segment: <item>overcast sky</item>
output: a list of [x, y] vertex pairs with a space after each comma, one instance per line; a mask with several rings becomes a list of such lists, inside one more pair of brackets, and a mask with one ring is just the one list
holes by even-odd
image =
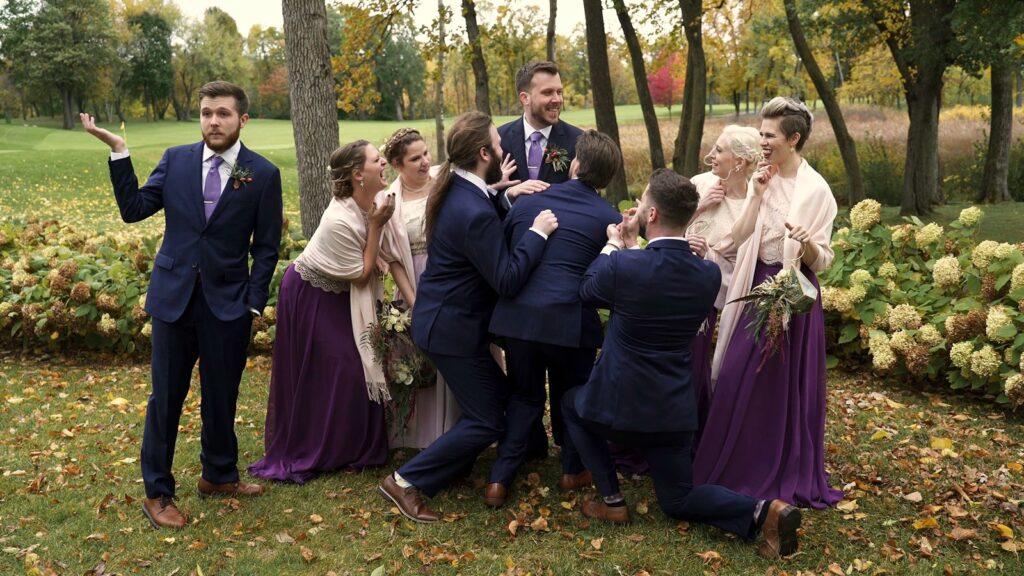
[[[175, 0], [185, 16], [198, 20], [208, 7], [217, 6], [232, 16], [236, 21], [241, 34], [246, 35], [251, 27], [255, 25], [283, 27], [283, 19], [280, 1], [268, 0]], [[556, 29], [559, 34], [569, 36], [577, 24], [585, 22], [581, 3], [576, 1], [559, 2], [556, 18]], [[422, 25], [429, 24], [436, 15], [437, 0], [419, 0], [415, 15], [416, 23]], [[549, 2], [537, 0], [499, 0], [516, 7], [539, 6], [545, 29]], [[613, 10], [605, 10], [605, 21], [607, 32], [618, 35], [620, 28]], [[447, 0], [446, 4], [451, 8], [458, 8], [461, 0]], [[458, 10], [454, 10], [456, 26], [462, 23]], [[486, 19], [487, 14], [482, 14], [481, 18]]]

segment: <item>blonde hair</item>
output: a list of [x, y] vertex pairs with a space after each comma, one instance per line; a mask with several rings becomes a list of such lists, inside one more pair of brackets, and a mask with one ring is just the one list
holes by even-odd
[[760, 134], [758, 130], [752, 127], [747, 127], [736, 125], [727, 125], [721, 134], [727, 137], [730, 148], [734, 155], [747, 161], [746, 174], [747, 179], [756, 168], [758, 163], [765, 158], [760, 146]]
[[761, 111], [761, 118], [766, 119], [780, 118], [779, 126], [787, 139], [795, 133], [799, 133], [800, 137], [795, 147], [796, 151], [801, 151], [811, 132], [813, 121], [813, 116], [807, 107], [800, 101], [789, 97], [777, 96], [764, 105]]

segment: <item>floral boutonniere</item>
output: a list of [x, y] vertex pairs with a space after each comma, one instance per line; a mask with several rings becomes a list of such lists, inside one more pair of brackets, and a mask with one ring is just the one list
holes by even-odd
[[556, 172], [560, 172], [566, 170], [569, 164], [569, 159], [567, 150], [553, 146], [547, 146], [544, 150], [544, 164], [551, 164], [553, 168]]
[[252, 173], [249, 169], [236, 163], [232, 168], [229, 178], [233, 180], [232, 187], [237, 190], [241, 185], [253, 182]]

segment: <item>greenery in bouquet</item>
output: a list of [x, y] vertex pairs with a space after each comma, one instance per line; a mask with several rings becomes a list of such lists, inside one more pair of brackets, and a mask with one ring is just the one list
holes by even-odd
[[776, 274], [767, 278], [760, 284], [752, 289], [749, 295], [737, 299], [732, 302], [748, 302], [754, 308], [754, 317], [747, 326], [754, 339], [763, 343], [763, 355], [759, 371], [767, 359], [782, 351], [782, 344], [789, 327], [792, 315], [805, 312], [801, 304], [805, 296], [796, 275], [791, 269], [785, 267]]
[[409, 331], [411, 324], [411, 312], [400, 308], [396, 303], [389, 301], [379, 302], [377, 321], [369, 326], [362, 336], [363, 341], [371, 347], [375, 359], [382, 367], [391, 397], [387, 414], [390, 422], [399, 427], [404, 428], [415, 407], [415, 394], [418, 389], [434, 385], [436, 381], [436, 371], [428, 357], [419, 350], [412, 341]]
[[954, 390], [971, 390], [1016, 407], [1024, 403], [1022, 384], [1024, 335], [1024, 256], [1021, 245], [977, 240], [977, 228], [985, 213], [978, 207], [965, 208], [956, 220], [944, 226], [907, 217], [901, 225], [881, 225], [880, 204], [868, 199], [851, 208], [849, 226], [838, 229], [833, 236], [834, 262], [821, 277], [830, 367], [840, 362], [868, 362], [877, 374], [946, 383]]

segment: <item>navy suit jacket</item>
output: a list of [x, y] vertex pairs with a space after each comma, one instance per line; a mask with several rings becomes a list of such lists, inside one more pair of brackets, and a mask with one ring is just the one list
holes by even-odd
[[721, 274], [716, 264], [693, 255], [686, 240], [665, 239], [653, 243], [643, 250], [625, 250], [599, 256], [587, 270], [579, 292], [585, 303], [610, 309], [612, 313], [601, 353], [588, 381], [576, 398], [576, 409], [583, 418], [601, 423], [617, 430], [641, 432], [665, 432], [694, 431], [697, 426], [696, 401], [691, 379], [691, 342], [712, 307], [720, 286]]
[[487, 330], [492, 312], [499, 295], [512, 296], [518, 292], [540, 260], [545, 247], [545, 239], [533, 232], [523, 236], [512, 248], [508, 248], [499, 214], [495, 205], [472, 183], [458, 175], [452, 175], [453, 181], [441, 208], [429, 242], [427, 264], [418, 284], [416, 301], [412, 317], [412, 337], [417, 346], [429, 353], [453, 356], [471, 357], [488, 354], [489, 340]]
[[163, 209], [165, 220], [164, 239], [155, 258], [146, 301], [146, 311], [153, 317], [166, 322], [178, 321], [188, 305], [199, 273], [204, 297], [215, 316], [222, 321], [230, 321], [248, 314], [250, 308], [261, 312], [267, 301], [270, 282], [276, 267], [282, 229], [282, 196], [280, 170], [266, 159], [241, 146], [235, 164], [249, 169], [254, 180], [235, 189], [230, 178], [226, 183], [220, 199], [208, 223], [204, 217], [202, 164], [203, 142], [167, 149], [144, 186], [140, 188], [130, 157], [109, 162], [110, 175], [122, 219], [128, 223], [140, 221]]
[[497, 335], [573, 348], [595, 348], [601, 345], [603, 334], [597, 309], [582, 304], [579, 294], [580, 283], [588, 266], [600, 252], [607, 240], [606, 231], [608, 224], [618, 223], [623, 218], [594, 189], [576, 179], [560, 184], [555, 184], [542, 193], [519, 197], [505, 221], [505, 229], [511, 245], [517, 243], [529, 230], [537, 213], [548, 208], [556, 214], [559, 226], [550, 238], [540, 263], [520, 292], [513, 297], [500, 297], [491, 319], [490, 331]]
[[[543, 163], [538, 174], [538, 179], [552, 184], [566, 182], [569, 178], [568, 165], [576, 155], [575, 148], [576, 142], [583, 130], [563, 121], [553, 124], [548, 141], [548, 147], [555, 146], [564, 149], [568, 152], [566, 168], [556, 172], [551, 164]], [[515, 179], [525, 181], [529, 179], [526, 149], [526, 138], [522, 115], [519, 118], [501, 126], [498, 130], [504, 154], [511, 154], [517, 163], [517, 174]]]

